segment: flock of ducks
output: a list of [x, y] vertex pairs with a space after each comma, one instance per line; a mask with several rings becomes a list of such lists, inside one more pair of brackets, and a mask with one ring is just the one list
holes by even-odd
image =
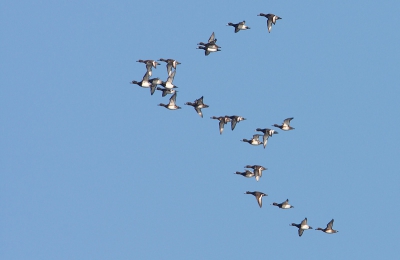
[[[176, 104], [177, 92], [177, 86], [173, 84], [177, 66], [181, 63], [173, 59], [162, 59], [156, 60], [138, 60], [137, 62], [146, 64], [146, 72], [141, 81], [131, 81], [130, 84], [136, 84], [143, 88], [149, 88], [152, 96], [156, 90], [162, 91], [162, 97], [171, 94], [168, 104], [161, 103], [157, 106], [162, 106], [170, 110], [176, 110], [182, 108]], [[241, 141], [255, 146], [262, 145], [265, 150], [269, 137], [279, 133], [275, 130], [266, 128], [257, 128], [255, 131], [264, 133], [262, 134], [254, 134], [251, 139], [242, 139]], [[243, 117], [235, 115], [231, 116], [212, 116], [211, 119], [215, 119], [219, 121], [219, 131], [222, 135], [225, 124], [231, 122], [231, 130], [235, 130], [236, 124], [247, 119]], [[262, 172], [268, 169], [260, 165], [245, 165], [246, 170], [242, 172], [237, 171], [235, 174], [250, 178], [255, 177], [257, 183], [262, 176]], [[221, 47], [216, 44], [217, 40], [213, 31], [206, 44], [203, 41], [198, 43], [197, 49], [204, 50], [206, 57], [212, 52], [220, 51]], [[158, 77], [149, 79], [152, 75], [152, 69], [157, 67], [157, 65], [161, 65], [158, 61], [166, 62], [168, 77], [166, 81], [162, 81]], [[186, 102], [184, 105], [192, 106], [200, 117], [203, 118], [202, 109], [210, 107], [204, 103], [203, 96], [192, 102]], [[275, 25], [277, 20], [282, 18], [273, 14], [267, 14], [261, 13], [257, 15], [267, 17], [267, 25], [268, 31], [270, 34], [273, 25]], [[292, 223], [290, 225], [298, 228], [298, 235], [301, 237], [304, 231], [313, 228], [307, 224], [307, 217], [300, 224]], [[295, 130], [290, 124], [293, 117], [285, 119], [281, 125], [275, 124], [273, 126], [284, 131]], [[234, 27], [234, 32], [237, 33], [241, 30], [251, 29], [243, 21], [235, 24], [230, 22], [226, 25]], [[268, 195], [259, 191], [246, 191], [245, 194], [251, 194], [255, 197], [260, 208], [262, 207], [262, 197]], [[334, 219], [332, 219], [324, 229], [320, 228], [315, 229], [330, 234], [339, 232], [333, 229], [333, 225]], [[281, 209], [290, 209], [295, 207], [289, 204], [289, 200], [287, 198], [284, 202], [280, 203], [273, 202], [272, 206], [276, 206]], [[262, 142], [260, 139], [262, 136]]]

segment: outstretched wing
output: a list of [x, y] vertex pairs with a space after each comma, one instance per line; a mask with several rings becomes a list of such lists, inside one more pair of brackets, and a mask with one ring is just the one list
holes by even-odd
[[201, 109], [198, 107], [194, 107], [197, 113], [203, 118], [203, 115]]
[[334, 219], [333, 219], [328, 223], [326, 228], [328, 229], [332, 229], [333, 225]]
[[268, 32], [270, 33], [270, 32], [272, 28], [272, 22], [269, 18], [267, 21]]
[[284, 120], [283, 124], [289, 125], [291, 120], [294, 118], [292, 117], [293, 118], [288, 118]]
[[224, 129], [224, 124], [225, 124], [223, 120], [220, 120], [219, 123], [219, 127], [220, 133], [221, 135]]
[[177, 92], [175, 92], [175, 95], [174, 93], [170, 99], [170, 105], [172, 105], [176, 104], [176, 100]]
[[261, 195], [257, 195], [256, 198], [258, 203], [261, 209], [262, 205], [262, 196]]
[[197, 99], [196, 99], [194, 103], [196, 103], [198, 105], [203, 105], [203, 95], [201, 98]]
[[264, 150], [266, 146], [268, 141], [269, 135], [268, 134], [264, 134], [263, 137], [263, 142]]
[[215, 36], [214, 32], [213, 32], [208, 41], [208, 43], [211, 43], [215, 41]]
[[236, 117], [233, 117], [231, 120], [231, 128], [233, 131], [237, 123], [237, 121]]

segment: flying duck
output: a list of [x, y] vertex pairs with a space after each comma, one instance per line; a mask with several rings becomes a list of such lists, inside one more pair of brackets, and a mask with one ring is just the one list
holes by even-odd
[[304, 230], [311, 229], [313, 228], [307, 224], [307, 218], [306, 218], [299, 224], [292, 223], [291, 226], [294, 226], [298, 228], [298, 232], [299, 236], [302, 236]]
[[186, 102], [185, 105], [189, 105], [194, 107], [195, 111], [203, 118], [203, 115], [201, 109], [204, 108], [208, 108], [209, 106], [203, 103], [203, 95], [201, 98], [197, 99], [192, 103], [193, 102]]
[[176, 98], [177, 94], [176, 91], [169, 100], [169, 103], [167, 104], [160, 103], [158, 106], [162, 106], [168, 109], [172, 110], [181, 109], [181, 107], [177, 106], [176, 103]]
[[224, 129], [224, 125], [228, 123], [229, 121], [230, 123], [230, 118], [226, 116], [222, 116], [218, 117], [215, 116], [211, 117], [211, 119], [215, 119], [219, 120], [219, 130], [221, 135]]
[[267, 20], [268, 18], [267, 23], [268, 30], [269, 34], [272, 28], [272, 24], [274, 24], [274, 26], [277, 20], [282, 19], [282, 18], [273, 14], [267, 14], [261, 13], [257, 16], [263, 16], [267, 18]]
[[293, 118], [293, 117], [291, 118], [286, 118], [283, 123], [282, 125], [275, 124], [272, 126], [277, 127], [285, 131], [287, 131], [295, 129], [296, 128], [294, 128], [290, 126], [290, 122]]
[[240, 30], [244, 30], [249, 29], [251, 28], [245, 25], [245, 21], [243, 19], [243, 21], [236, 24], [230, 22], [226, 25], [229, 26], [233, 26], [235, 29], [235, 33], [239, 32]]
[[149, 74], [147, 71], [143, 77], [142, 81], [139, 82], [134, 80], [129, 83], [134, 84], [136, 84], [144, 88], [146, 88], [150, 87], [151, 83], [149, 81]]
[[259, 178], [262, 177], [262, 171], [266, 170], [268, 169], [260, 165], [246, 165], [245, 168], [252, 168], [254, 171], [254, 175], [257, 181], [259, 181]]
[[214, 32], [213, 32], [209, 39], [207, 43], [202, 42], [198, 43], [199, 47], [198, 45], [197, 49], [201, 49], [205, 50], [205, 55], [207, 56], [212, 52], [222, 51], [218, 48], [222, 48], [216, 44], [217, 40], [216, 38], [215, 40], [215, 36]]
[[257, 128], [256, 131], [259, 131], [264, 133], [263, 138], [263, 142], [264, 150], [267, 144], [268, 138], [274, 134], [278, 134], [278, 132], [274, 130], [268, 128], [260, 129], [262, 128]]
[[333, 218], [327, 225], [325, 229], [319, 228], [315, 229], [318, 230], [320, 230], [326, 233], [331, 234], [339, 232], [340, 231], [335, 230], [332, 228], [334, 220]]
[[246, 142], [252, 145], [256, 146], [262, 144], [262, 143], [259, 139], [259, 137], [262, 135], [256, 134], [252, 136], [254, 137], [253, 138], [249, 140], [250, 139], [243, 139], [240, 141], [245, 142]]
[[177, 65], [182, 64], [176, 60], [172, 59], [164, 59], [162, 58], [157, 61], [162, 61], [168, 63], [166, 64], [168, 75], [169, 76], [171, 75], [172, 69], [173, 67], [176, 70]]
[[146, 64], [146, 68], [148, 73], [149, 73], [149, 76], [152, 76], [152, 67], [156, 68], [157, 65], [159, 65], [161, 64], [154, 60], [141, 60], [141, 59], [136, 62], [138, 62]]
[[289, 200], [287, 198], [287, 200], [283, 202], [278, 204], [278, 203], [275, 202], [271, 205], [276, 206], [282, 209], [287, 209], [294, 208], [293, 206], [289, 204]]
[[246, 120], [246, 118], [239, 116], [233, 115], [235, 116], [229, 116], [229, 117], [231, 120], [231, 130], [235, 130], [234, 129], [237, 123], [241, 121]]
[[248, 191], [247, 190], [245, 194], [251, 194], [255, 196], [257, 201], [260, 208], [262, 207], [262, 197], [264, 196], [268, 196], [267, 194], [257, 191], [252, 192]]

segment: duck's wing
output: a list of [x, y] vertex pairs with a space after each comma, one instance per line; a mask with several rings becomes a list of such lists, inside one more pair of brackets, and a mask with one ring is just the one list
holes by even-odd
[[272, 20], [268, 18], [267, 23], [268, 31], [270, 34], [270, 32], [272, 28]]
[[167, 63], [166, 68], [167, 66], [167, 72], [170, 77], [172, 70], [172, 64], [171, 63]]
[[326, 228], [328, 229], [332, 229], [333, 225], [334, 219], [333, 219], [328, 223]]
[[172, 105], [176, 104], [176, 100], [177, 92], [176, 92], [171, 96], [169, 104]]
[[257, 194], [256, 197], [258, 203], [261, 209], [262, 205], [262, 195], [261, 194]]
[[203, 118], [203, 115], [201, 109], [198, 107], [194, 107], [194, 108], [199, 115]]
[[304, 231], [303, 229], [299, 228], [298, 231], [298, 235], [301, 237]]
[[268, 134], [264, 134], [263, 137], [263, 142], [264, 150], [266, 146], [268, 141], [269, 135]]
[[259, 141], [259, 137], [260, 135], [259, 134], [255, 134], [254, 136], [253, 134], [253, 138], [255, 141]]
[[235, 117], [230, 118], [231, 120], [231, 130], [235, 130], [234, 129], [237, 123], [237, 118]]
[[167, 82], [171, 83], [171, 85], [174, 79], [175, 73], [175, 71], [174, 71], [172, 72], [171, 72], [167, 80]]
[[143, 77], [142, 81], [148, 81], [149, 79], [149, 75], [150, 77], [148, 70]]
[[210, 37], [208, 41], [208, 43], [211, 43], [215, 41], [215, 36], [214, 32], [213, 32]]
[[150, 91], [151, 95], [153, 95], [156, 89], [157, 84], [152, 83], [150, 86]]
[[284, 120], [283, 124], [285, 124], [289, 126], [290, 122], [293, 118], [292, 116], [292, 118], [288, 118]]
[[151, 74], [152, 70], [152, 63], [146, 63], [146, 68], [148, 73]]
[[198, 105], [203, 105], [203, 96], [200, 98], [195, 100], [195, 103]]
[[220, 133], [221, 135], [224, 129], [224, 126], [225, 124], [223, 120], [219, 120], [219, 127]]

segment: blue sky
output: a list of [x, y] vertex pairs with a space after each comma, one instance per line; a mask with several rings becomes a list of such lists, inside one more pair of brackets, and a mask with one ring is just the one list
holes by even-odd
[[[85, 1], [3, 1], [0, 5], [0, 49], [2, 82], [0, 90], [0, 153], [0, 257], [4, 259], [234, 259], [254, 258], [285, 259], [395, 258], [400, 252], [397, 245], [400, 229], [398, 225], [399, 171], [399, 89], [400, 3], [396, 1], [352, 1], [347, 3], [311, 1], [259, 1], [248, 3], [237, 1], [212, 1], [192, 2], [178, 1]], [[142, 79], [146, 67], [135, 60], [170, 58], [180, 60], [174, 82], [179, 88], [177, 102], [183, 109], [172, 112], [156, 104], [169, 101], [157, 92], [151, 97], [148, 90], [128, 82]], [[253, 136], [255, 129], [281, 123], [286, 117], [294, 117], [291, 125], [297, 129], [270, 137], [266, 150], [238, 141]], [[330, 235], [307, 229], [300, 239], [291, 223], [299, 223], [306, 216], [312, 228], [323, 227], [334, 217], [338, 234]], [[218, 122], [210, 116], [239, 115], [248, 118], [231, 131], [228, 125], [221, 136], [218, 131]], [[234, 175], [249, 163], [268, 167], [259, 182]], [[223, 51], [205, 56], [203, 51], [195, 49], [197, 43], [208, 39], [213, 31]], [[210, 108], [203, 109], [204, 119], [200, 118], [191, 107], [182, 105], [203, 96]], [[257, 16], [260, 12], [273, 13], [283, 18], [267, 33], [266, 18]], [[243, 21], [252, 29], [235, 34], [226, 23]], [[258, 190], [267, 194], [260, 210], [253, 196], [243, 193]], [[296, 207], [290, 210], [281, 210], [269, 204], [287, 199]], [[167, 73], [164, 64], [153, 70], [153, 75], [165, 80]]]

